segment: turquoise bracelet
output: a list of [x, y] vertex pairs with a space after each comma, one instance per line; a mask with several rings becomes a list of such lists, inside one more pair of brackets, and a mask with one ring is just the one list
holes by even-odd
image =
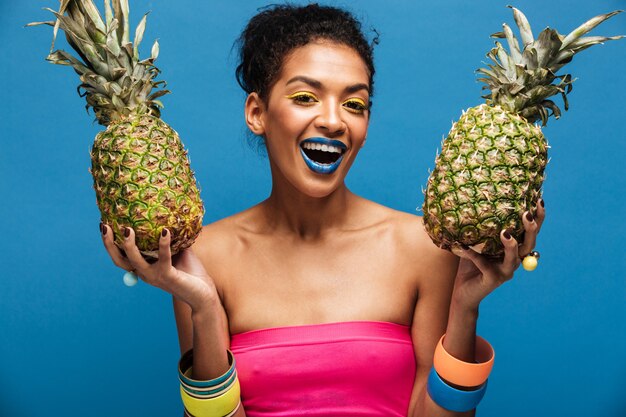
[[452, 387], [442, 380], [433, 367], [430, 372], [427, 383], [427, 391], [432, 400], [441, 407], [450, 411], [463, 412], [471, 410], [476, 408], [484, 396], [487, 386], [487, 381], [474, 390], [470, 391], [460, 390]]
[[182, 387], [189, 395], [200, 398], [210, 398], [218, 396], [228, 389], [234, 384], [237, 377], [237, 372], [233, 372], [230, 378], [223, 382], [223, 383], [213, 387], [201, 388], [192, 387], [181, 382]]
[[235, 360], [233, 354], [228, 349], [227, 351], [229, 364], [230, 366], [227, 372], [219, 377], [211, 380], [195, 380], [186, 375], [188, 371], [192, 368], [193, 360], [193, 349], [189, 349], [181, 358], [179, 362], [178, 371], [180, 383], [191, 388], [200, 388], [201, 390], [207, 388], [212, 388], [222, 384], [227, 380], [229, 380], [235, 371], [236, 367]]

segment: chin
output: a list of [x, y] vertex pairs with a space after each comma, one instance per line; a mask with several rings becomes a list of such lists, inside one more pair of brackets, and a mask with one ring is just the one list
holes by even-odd
[[338, 176], [336, 172], [335, 174], [331, 175], [336, 178], [317, 178], [312, 180], [308, 180], [301, 187], [297, 187], [301, 193], [313, 198], [324, 198], [330, 196], [340, 188], [344, 187], [343, 176]]

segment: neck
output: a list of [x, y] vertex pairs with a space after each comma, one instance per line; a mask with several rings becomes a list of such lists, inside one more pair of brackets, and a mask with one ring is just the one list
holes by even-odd
[[274, 183], [271, 194], [263, 204], [264, 212], [267, 223], [274, 233], [285, 233], [295, 235], [304, 240], [311, 240], [322, 237], [325, 233], [337, 229], [346, 224], [346, 220], [350, 218], [348, 211], [356, 197], [343, 183], [337, 189], [327, 196], [318, 198], [305, 195], [289, 184], [282, 184], [278, 186]]

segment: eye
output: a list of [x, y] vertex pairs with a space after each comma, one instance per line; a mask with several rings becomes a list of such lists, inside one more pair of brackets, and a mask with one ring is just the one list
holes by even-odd
[[299, 104], [305, 105], [309, 105], [314, 103], [318, 101], [318, 100], [313, 94], [305, 92], [297, 92], [295, 93], [287, 96], [286, 98], [290, 99]]
[[349, 111], [354, 113], [361, 114], [366, 110], [369, 108], [366, 103], [362, 100], [360, 99], [354, 98], [348, 100], [343, 103], [343, 106]]

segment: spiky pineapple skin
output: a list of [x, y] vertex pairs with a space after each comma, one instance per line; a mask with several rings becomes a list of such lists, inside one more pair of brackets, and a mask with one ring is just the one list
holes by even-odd
[[453, 126], [444, 140], [433, 171], [429, 177], [422, 210], [425, 229], [435, 244], [442, 248], [449, 250], [456, 246], [463, 245], [474, 247], [487, 256], [502, 257], [503, 249], [499, 235], [501, 230], [508, 229], [519, 242], [523, 239], [524, 229], [521, 217], [527, 209], [535, 216], [537, 200], [540, 196], [548, 157], [547, 152], [548, 146], [539, 126], [530, 123], [523, 118], [500, 107], [483, 104], [467, 110]]
[[97, 203], [101, 213], [101, 221], [113, 228], [116, 244], [122, 245], [124, 227], [132, 227], [136, 235], [136, 244], [144, 256], [158, 258], [158, 243], [163, 227], [171, 232], [171, 252], [174, 254], [190, 246], [201, 231], [204, 210], [196, 180], [190, 166], [186, 151], [177, 133], [159, 118], [145, 114], [114, 122], [96, 136], [91, 152], [92, 172]]

